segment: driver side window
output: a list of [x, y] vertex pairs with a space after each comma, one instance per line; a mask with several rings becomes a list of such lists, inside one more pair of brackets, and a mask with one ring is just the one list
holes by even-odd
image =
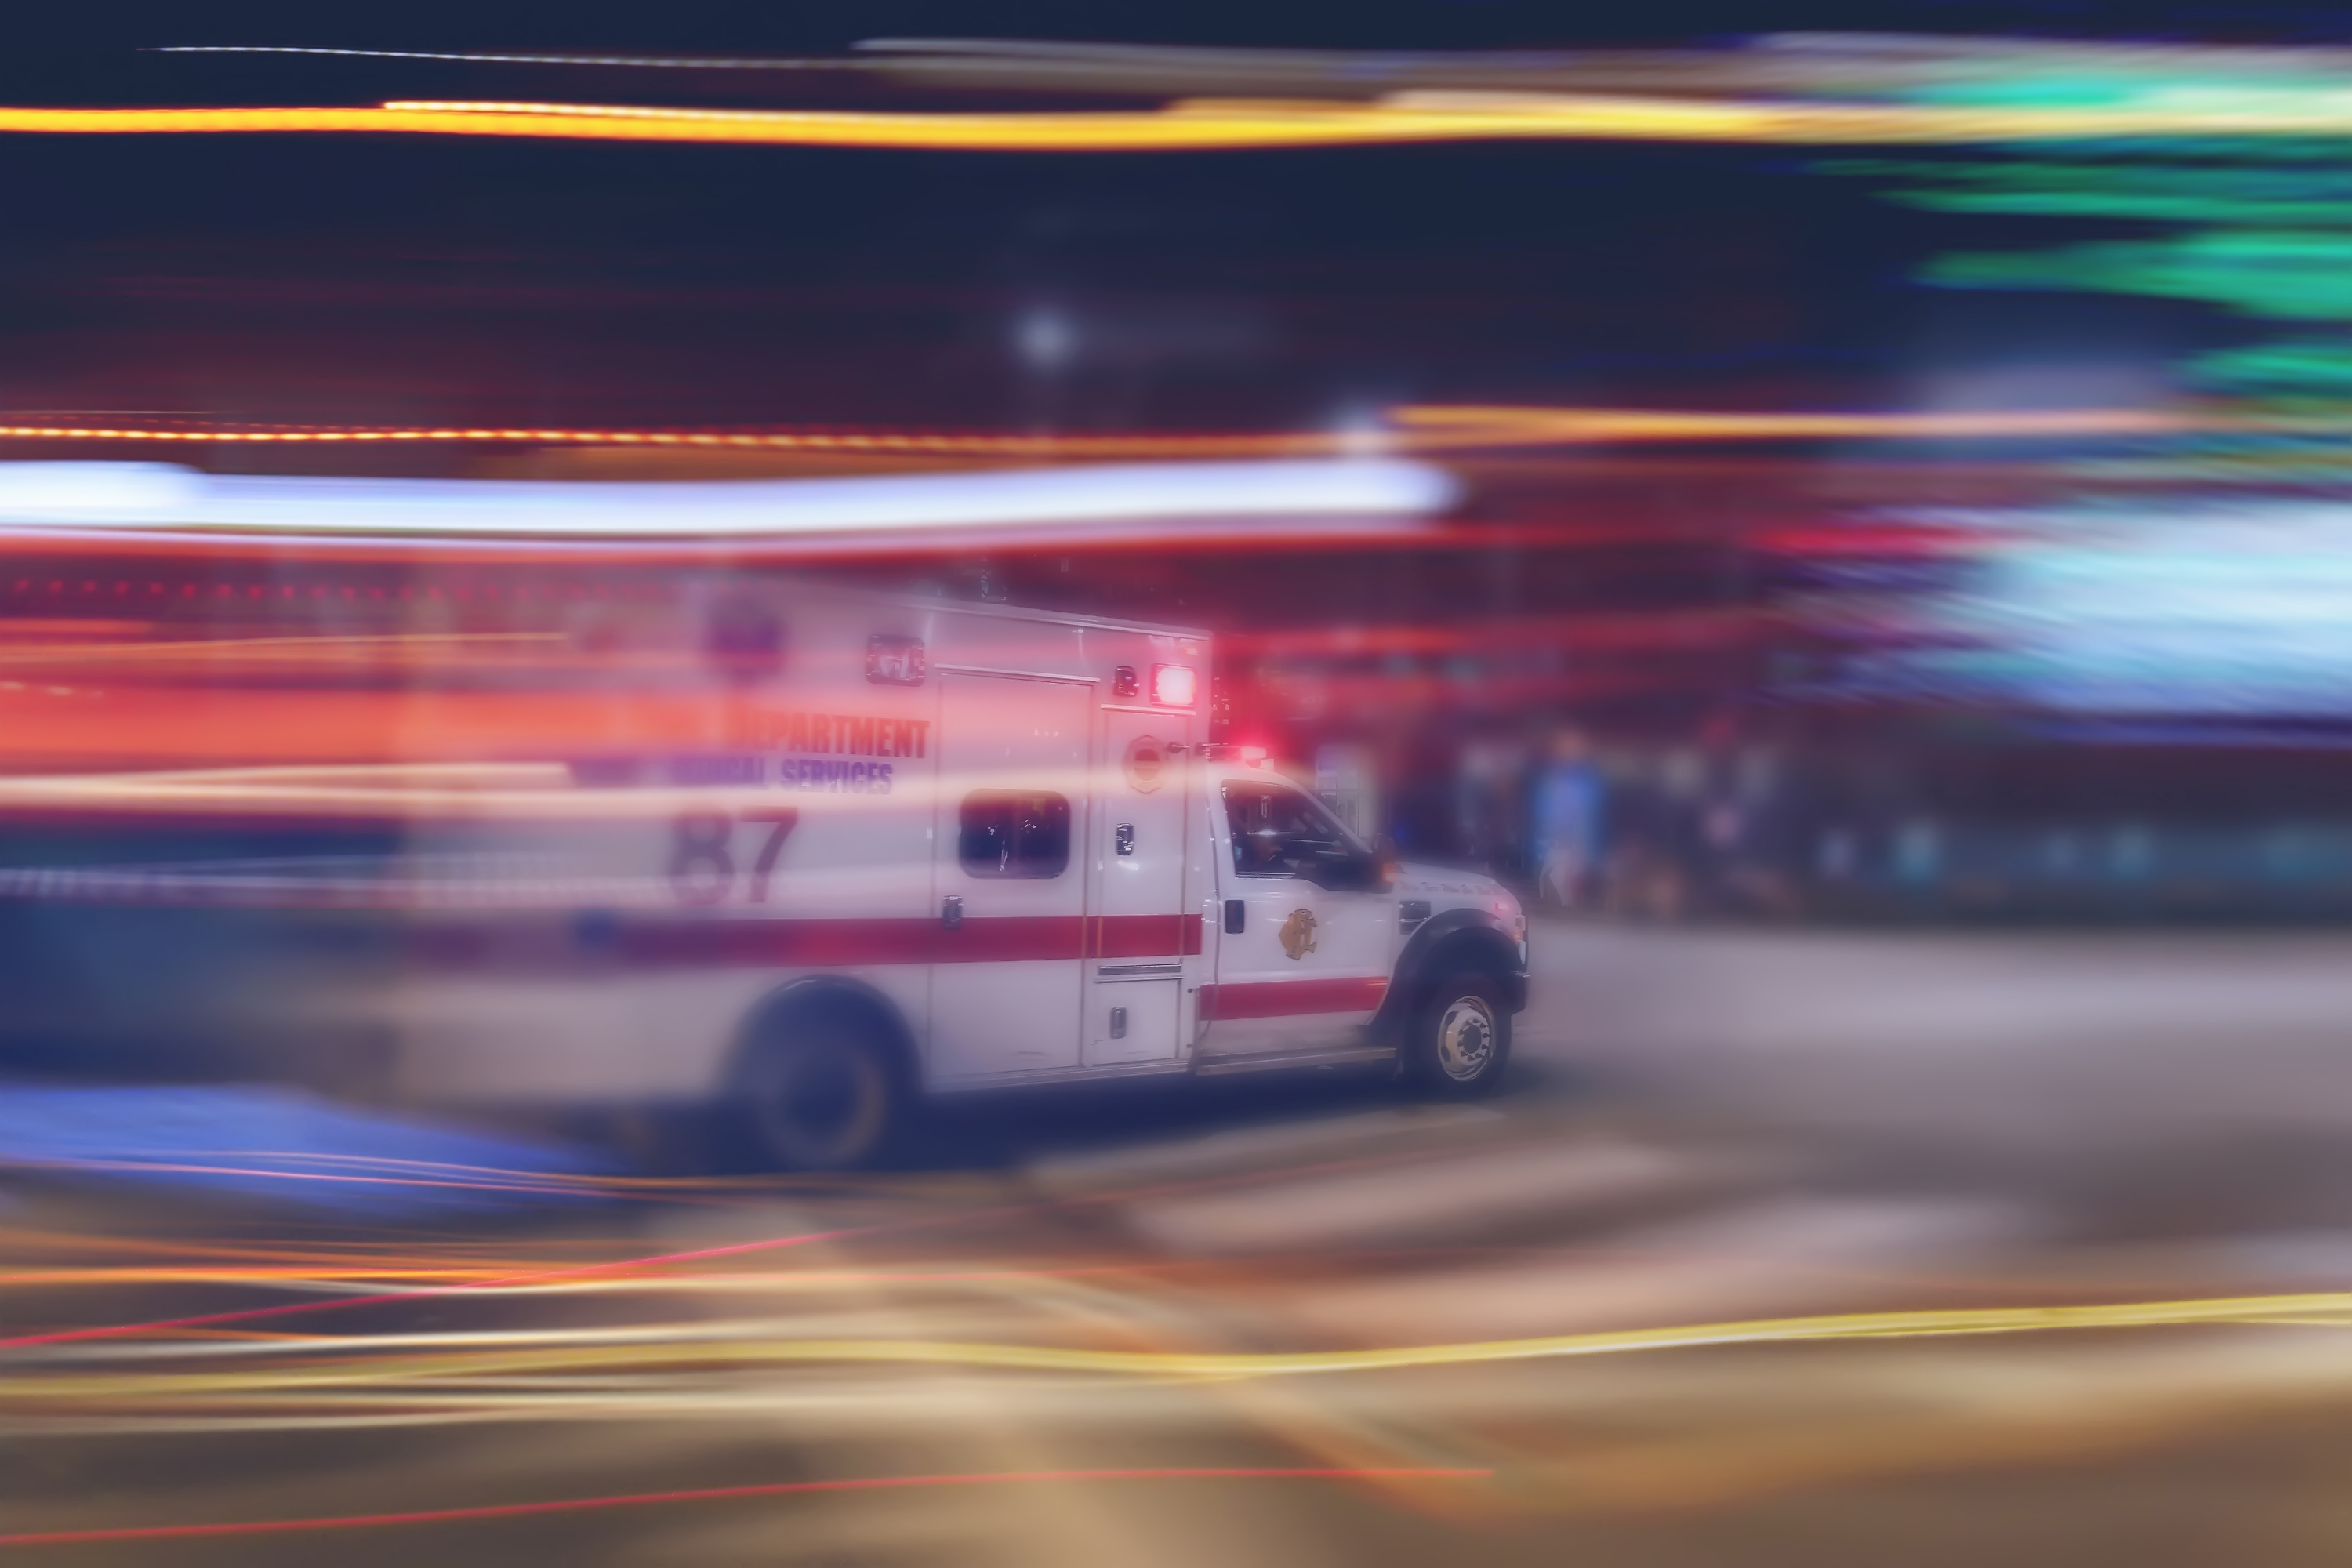
[[1277, 785], [1230, 783], [1223, 786], [1235, 875], [1244, 878], [1290, 877], [1318, 880], [1366, 854], [1343, 826], [1318, 802], [1297, 791]]

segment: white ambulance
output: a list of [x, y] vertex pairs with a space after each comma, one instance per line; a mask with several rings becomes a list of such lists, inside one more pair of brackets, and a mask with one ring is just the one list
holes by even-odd
[[[273, 905], [311, 953], [341, 921], [341, 958], [233, 990], [299, 1016], [285, 1037], [314, 1064], [334, 1039], [365, 1044], [373, 1092], [406, 1102], [615, 1108], [724, 1103], [743, 1110], [775, 1160], [802, 1168], [845, 1167], [877, 1155], [917, 1096], [1003, 1086], [1388, 1061], [1434, 1093], [1476, 1095], [1497, 1082], [1526, 991], [1526, 925], [1517, 899], [1484, 876], [1394, 866], [1281, 772], [1207, 745], [1211, 639], [1204, 633], [1062, 614], [735, 579], [647, 606], [586, 605], [569, 626], [572, 660], [536, 694], [415, 685], [386, 693], [383, 724], [423, 740], [494, 711], [499, 730], [451, 742], [477, 758], [368, 768], [207, 772], [204, 796], [283, 822], [316, 809], [377, 814], [393, 830], [381, 855], [319, 857], [315, 876], [280, 854], [261, 873], [167, 871], [100, 886], [43, 871], [34, 894], [199, 906]], [[222, 1032], [258, 1039], [258, 1021]]]

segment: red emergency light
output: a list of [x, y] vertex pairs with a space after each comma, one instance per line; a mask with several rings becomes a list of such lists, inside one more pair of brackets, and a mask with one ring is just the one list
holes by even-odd
[[1159, 705], [1190, 708], [1195, 703], [1197, 683], [1196, 671], [1190, 667], [1172, 665], [1155, 665], [1152, 678], [1152, 699]]

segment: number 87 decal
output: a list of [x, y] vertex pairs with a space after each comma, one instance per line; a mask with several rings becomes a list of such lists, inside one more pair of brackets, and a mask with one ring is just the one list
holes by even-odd
[[[723, 902], [732, 889], [737, 871], [730, 847], [735, 820], [723, 812], [708, 811], [688, 813], [676, 819], [669, 878], [675, 893], [681, 903], [707, 907]], [[773, 869], [800, 814], [793, 808], [779, 808], [742, 814], [743, 823], [765, 825], [768, 830], [751, 864], [746, 903], [767, 903]]]

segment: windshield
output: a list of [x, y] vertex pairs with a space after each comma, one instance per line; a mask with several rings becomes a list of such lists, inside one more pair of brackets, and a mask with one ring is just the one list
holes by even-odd
[[1335, 863], [1369, 854], [1321, 804], [1297, 790], [1272, 784], [1226, 783], [1222, 791], [1232, 845], [1234, 869], [1243, 877], [1311, 876]]

